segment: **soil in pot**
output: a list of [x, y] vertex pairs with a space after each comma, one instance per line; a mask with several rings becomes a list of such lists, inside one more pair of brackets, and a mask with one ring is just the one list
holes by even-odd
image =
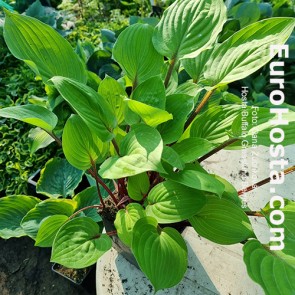
[[57, 263], [55, 263], [52, 268], [52, 270], [58, 273], [64, 277], [65, 277], [71, 281], [78, 285], [80, 285], [86, 277], [90, 271], [92, 267], [88, 267], [81, 269], [79, 269], [67, 268]]

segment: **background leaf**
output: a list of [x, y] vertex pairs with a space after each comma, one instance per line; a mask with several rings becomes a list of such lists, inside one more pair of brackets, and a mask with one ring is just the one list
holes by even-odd
[[156, 27], [153, 38], [153, 42], [155, 47], [159, 53], [171, 59], [177, 58], [178, 59], [187, 55], [196, 56], [203, 50], [209, 47], [214, 42], [222, 28], [223, 23], [226, 21], [226, 8], [222, 0], [201, 0], [199, 1], [189, 0], [176, 1], [165, 10], [164, 14], [159, 23]]
[[54, 113], [43, 107], [36, 105], [24, 105], [20, 106], [7, 107], [0, 110], [0, 117], [11, 118], [16, 119], [24, 122], [41, 128], [47, 131], [52, 131], [55, 127], [57, 123], [57, 117]]
[[165, 144], [168, 144], [178, 140], [180, 136], [183, 132], [184, 125], [188, 115], [192, 111], [194, 104], [193, 97], [183, 94], [175, 94], [173, 95], [167, 96], [166, 101], [166, 111], [173, 115], [173, 120], [164, 123], [158, 126], [158, 129], [162, 137]]
[[212, 86], [216, 86], [229, 83], [246, 77], [253, 73], [264, 65], [274, 57], [276, 53], [271, 54], [269, 49], [272, 44], [279, 45], [284, 44], [292, 33], [295, 23], [294, 18], [271, 18], [269, 19], [263, 20], [248, 26], [237, 32], [221, 44], [216, 46], [211, 54], [210, 58], [206, 64], [204, 74], [206, 81]]
[[163, 57], [155, 50], [151, 41], [153, 32], [153, 28], [147, 24], [135, 24], [125, 29], [119, 36], [113, 48], [113, 54], [114, 58], [120, 65], [125, 72], [135, 88], [139, 84], [151, 77], [161, 74], [161, 70], [164, 62]]
[[116, 117], [118, 124], [122, 123], [124, 119], [124, 111], [125, 107], [124, 98], [128, 96], [127, 95], [123, 87], [114, 79], [112, 77], [106, 76], [100, 83], [99, 85], [98, 92], [109, 104], [113, 112], [116, 116]]
[[86, 74], [85, 69], [81, 61], [67, 41], [58, 33], [54, 29], [34, 18], [6, 11], [6, 15], [4, 27], [4, 38], [9, 49], [15, 57], [24, 61], [32, 68], [37, 75], [40, 75], [45, 83], [54, 76], [62, 76], [72, 78], [82, 83], [86, 83]]
[[155, 292], [161, 289], [169, 288], [179, 283], [183, 277], [187, 267], [187, 247], [181, 235], [177, 230], [167, 227], [161, 230], [155, 218], [150, 217], [146, 217], [141, 219], [135, 224], [134, 228], [132, 244], [132, 251], [141, 269], [149, 279], [155, 288]]
[[61, 227], [56, 236], [52, 249], [51, 262], [57, 262], [69, 268], [83, 268], [95, 264], [100, 257], [112, 247], [112, 240], [107, 234], [101, 234], [101, 229], [98, 224], [88, 217], [79, 217], [71, 220]]
[[4, 197], [0, 198], [0, 237], [4, 239], [8, 239], [14, 237], [18, 237], [25, 236], [26, 233], [20, 225], [22, 219], [33, 207], [41, 201], [38, 199], [33, 197], [25, 196], [17, 195], [19, 196], [14, 196]]
[[[85, 207], [94, 205], [98, 205], [100, 204], [100, 200], [98, 194], [97, 188], [96, 186], [92, 186], [85, 189], [77, 194], [73, 199], [73, 200], [77, 202], [77, 211]], [[90, 208], [92, 209], [87, 209], [83, 211], [84, 214], [92, 219], [96, 222], [102, 221], [101, 217], [100, 216], [97, 211], [99, 210], [96, 208]]]
[[113, 137], [112, 131], [117, 125], [116, 118], [109, 105], [100, 95], [91, 88], [87, 86], [77, 82], [73, 80], [62, 77], [53, 77], [51, 80], [64, 99], [68, 102], [71, 106], [84, 121], [93, 132], [103, 141], [110, 141]]
[[65, 198], [74, 194], [74, 189], [78, 186], [81, 181], [84, 172], [75, 168], [71, 165], [70, 165], [66, 159], [58, 158], [53, 158], [46, 163], [45, 167], [41, 170], [40, 177], [37, 183], [36, 189], [38, 193], [43, 194], [51, 198], [56, 198], [61, 197]]

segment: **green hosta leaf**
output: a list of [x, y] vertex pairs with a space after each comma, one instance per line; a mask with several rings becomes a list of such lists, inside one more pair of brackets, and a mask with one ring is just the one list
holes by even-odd
[[73, 80], [62, 77], [53, 77], [51, 80], [64, 99], [68, 102], [71, 106], [84, 121], [93, 132], [103, 141], [110, 141], [113, 137], [112, 131], [116, 126], [116, 119], [114, 115], [108, 102], [103, 98], [96, 92], [91, 88], [87, 86], [77, 82]]
[[[92, 186], [92, 187], [87, 188], [81, 192], [76, 195], [73, 199], [73, 200], [77, 202], [77, 210], [81, 209], [85, 207], [94, 205], [98, 205], [100, 204], [100, 200], [98, 194], [98, 192], [96, 186]], [[101, 217], [100, 216], [97, 211], [99, 210], [96, 208], [90, 208], [92, 209], [87, 209], [82, 212], [86, 215], [86, 216], [91, 218], [96, 222], [102, 221]]]
[[79, 217], [71, 220], [61, 227], [57, 234], [53, 244], [52, 251], [51, 261], [59, 263], [69, 268], [83, 268], [93, 264], [105, 253], [112, 247], [112, 240], [107, 234], [101, 234], [101, 230], [98, 224], [88, 217]]
[[74, 189], [78, 186], [81, 181], [84, 172], [75, 168], [68, 163], [66, 159], [58, 158], [53, 158], [47, 162], [45, 166], [41, 171], [40, 177], [37, 183], [37, 187], [36, 188], [37, 192], [45, 195], [51, 198], [57, 198], [61, 196], [64, 198], [74, 194]]
[[120, 150], [121, 157], [115, 156], [106, 160], [101, 166], [99, 173], [103, 178], [116, 179], [136, 175], [148, 171], [155, 171], [162, 172], [163, 168], [161, 164], [161, 156], [163, 149], [163, 143], [160, 134], [153, 127], [141, 124], [139, 125], [132, 126], [132, 130], [127, 134], [121, 143]]
[[187, 56], [193, 57], [198, 55], [203, 50], [209, 47], [213, 44], [222, 28], [223, 24], [226, 20], [226, 8], [222, 0], [199, 0], [201, 1], [188, 0], [179, 1], [179, 0], [173, 3], [165, 12], [158, 25], [156, 26], [153, 38], [153, 42], [155, 47], [159, 53], [171, 59], [180, 58]]
[[200, 115], [195, 119], [181, 139], [184, 139], [190, 137], [196, 137], [205, 139], [213, 144], [220, 144], [224, 142], [229, 139], [229, 132], [235, 119], [241, 111], [241, 107], [233, 105], [228, 105], [224, 106], [219, 106], [208, 109], [208, 110]]
[[[262, 245], [259, 241], [255, 240], [249, 240], [243, 248], [244, 254], [244, 261], [246, 265], [249, 276], [263, 288], [266, 294], [271, 295], [278, 295], [293, 294], [295, 289], [295, 284], [294, 280], [295, 272], [294, 261], [293, 263], [289, 263], [286, 256], [281, 256], [277, 255], [277, 251], [270, 251], [268, 246]], [[294, 248], [294, 242], [293, 245]]]
[[132, 99], [159, 109], [165, 109], [166, 99], [165, 89], [164, 84], [160, 76], [156, 76], [148, 79], [136, 87], [136, 88], [133, 92], [131, 97]]
[[156, 127], [160, 124], [170, 120], [174, 117], [166, 111], [158, 108], [153, 107], [149, 105], [133, 100], [128, 99], [126, 101], [130, 110], [131, 110], [136, 114], [148, 125], [152, 127]]
[[54, 142], [54, 140], [47, 132], [42, 129], [38, 127], [37, 128], [31, 129], [28, 137], [32, 140], [30, 148], [30, 151], [31, 155], [41, 148], [47, 147], [50, 143]]
[[45, 83], [54, 76], [62, 76], [74, 79], [82, 83], [86, 83], [86, 73], [85, 68], [78, 56], [68, 42], [57, 32], [54, 29], [34, 18], [14, 13], [6, 12], [6, 15], [4, 29], [4, 36], [7, 46], [15, 57], [24, 61], [32, 68], [37, 75], [40, 75]]
[[138, 85], [149, 78], [160, 74], [164, 62], [163, 58], [154, 48], [152, 43], [153, 27], [146, 24], [135, 24], [124, 30], [119, 36], [113, 48], [113, 54], [114, 58], [120, 65], [126, 73], [128, 77], [132, 82], [134, 86]]
[[215, 145], [214, 145], [207, 140], [203, 138], [193, 137], [182, 140], [181, 142], [180, 142], [173, 145], [172, 147], [179, 155], [182, 161], [186, 163], [194, 161], [200, 157], [206, 154], [215, 148]]
[[[278, 127], [284, 131], [285, 135], [284, 142], [284, 146], [295, 144], [295, 136], [294, 132], [295, 124], [295, 112], [289, 111], [286, 113], [282, 114], [282, 120], [278, 119], [277, 115], [270, 113], [270, 108], [261, 108], [255, 107], [255, 109], [249, 107], [243, 110], [243, 112], [233, 121], [231, 130], [234, 137], [240, 138], [250, 143], [254, 141], [255, 138], [255, 144], [258, 145], [270, 146], [273, 143], [270, 138], [270, 133], [273, 128]], [[276, 122], [284, 120], [287, 124], [283, 125]], [[241, 140], [234, 145], [241, 147]], [[245, 124], [249, 124], [247, 125], [245, 131]], [[244, 115], [247, 113], [247, 116]]]
[[203, 86], [196, 84], [189, 80], [185, 82], [179, 86], [177, 88], [174, 92], [176, 94], [185, 94], [190, 96], [193, 97], [195, 102], [197, 102], [202, 90], [203, 90]]
[[141, 269], [152, 283], [156, 293], [160, 289], [173, 287], [173, 286], [178, 284], [182, 279], [187, 268], [187, 248], [184, 240], [179, 232], [172, 228], [167, 227], [163, 229], [159, 227], [159, 226], [155, 218], [150, 217], [146, 217], [141, 219], [135, 224], [133, 232], [132, 251]]
[[159, 223], [173, 223], [185, 220], [193, 216], [204, 206], [206, 198], [203, 192], [197, 190], [183, 185], [170, 180], [168, 180], [159, 184], [152, 189], [149, 194], [147, 199], [148, 205], [146, 208], [146, 212], [148, 216], [155, 217]]
[[244, 78], [248, 76], [260, 68], [273, 58], [276, 53], [272, 54], [270, 51], [270, 46], [274, 44], [276, 45], [280, 45], [284, 44], [292, 33], [295, 23], [294, 18], [272, 18], [263, 20], [248, 26], [237, 32], [220, 45], [215, 47], [205, 67], [204, 76], [211, 86], [216, 86], [229, 83]]
[[[275, 200], [272, 208], [269, 202], [262, 211], [268, 223], [271, 228], [271, 239], [269, 244], [271, 247], [271, 250], [275, 250], [272, 247], [277, 247], [276, 254], [287, 262], [291, 265], [295, 266], [295, 247], [294, 249], [295, 241], [295, 226], [294, 222], [295, 214], [295, 202], [287, 199], [281, 199], [282, 203], [277, 200]], [[277, 225], [273, 224], [270, 217], [272, 213], [274, 214], [273, 218], [278, 221], [279, 217], [275, 215], [277, 209], [284, 217], [282, 223]], [[277, 249], [282, 248], [281, 251]], [[283, 233], [279, 232], [283, 230]]]
[[72, 115], [67, 121], [64, 129], [62, 139], [64, 144], [62, 145], [65, 156], [69, 163], [76, 168], [82, 170], [86, 170], [90, 168], [92, 164], [98, 162], [102, 162], [104, 158], [108, 151], [109, 143], [104, 143], [96, 136], [93, 133], [84, 122], [78, 115]]
[[21, 222], [21, 226], [27, 235], [34, 239], [36, 238], [38, 231], [43, 220], [44, 220], [50, 216], [55, 215], [62, 215], [71, 216], [74, 212], [76, 208], [77, 204], [74, 200], [56, 199], [49, 199], [44, 201], [43, 201], [38, 204], [25, 215]]
[[132, 204], [127, 205], [125, 209], [122, 209], [117, 212], [115, 221], [114, 222], [115, 228], [116, 226], [117, 233], [121, 241], [128, 246], [131, 247], [132, 240], [133, 236], [133, 228], [136, 222], [140, 219], [146, 216], [146, 214], [143, 208], [140, 204], [134, 203], [130, 203]]
[[50, 216], [42, 221], [42, 222], [36, 237], [35, 246], [44, 247], [51, 247], [55, 238], [56, 234], [61, 226], [68, 220], [68, 216], [64, 215], [60, 215], [56, 215]]
[[52, 131], [56, 125], [58, 120], [55, 114], [43, 107], [36, 105], [25, 105], [21, 106], [16, 106], [0, 109], [0, 117], [11, 118], [19, 120], [41, 128], [47, 131]]
[[143, 199], [144, 195], [148, 192], [150, 185], [149, 177], [148, 176], [146, 172], [140, 174], [132, 176], [128, 178], [127, 189], [129, 197], [133, 199], [134, 200], [139, 201]]
[[204, 68], [212, 52], [214, 47], [201, 52], [197, 57], [193, 58], [188, 58], [182, 59], [182, 61], [181, 62], [186, 71], [195, 82], [202, 80], [203, 76]]
[[232, 202], [225, 199], [220, 199], [212, 196], [208, 196], [205, 204], [195, 216], [189, 219], [189, 221], [198, 234], [216, 243], [227, 245], [238, 243], [247, 239], [255, 237], [251, 224], [247, 216], [242, 209]]
[[220, 197], [223, 194], [224, 190], [224, 185], [213, 176], [209, 174], [194, 170], [185, 169], [176, 173], [172, 172], [164, 176], [167, 178], [172, 180], [176, 182], [197, 190], [209, 192], [213, 193]]
[[178, 140], [183, 131], [184, 125], [186, 121], [188, 115], [192, 110], [194, 105], [194, 101], [192, 97], [184, 94], [175, 94], [167, 97], [166, 100], [166, 111], [172, 114], [173, 120], [169, 121], [158, 126], [158, 129], [162, 136], [164, 143], [168, 144]]
[[124, 119], [124, 108], [125, 110], [124, 98], [128, 96], [127, 95], [124, 89], [121, 85], [121, 84], [111, 77], [107, 76], [100, 83], [99, 85], [98, 92], [109, 104], [113, 112], [116, 116], [116, 117], [118, 124], [122, 123]]
[[39, 203], [39, 199], [33, 197], [25, 196], [17, 195], [19, 196], [14, 196], [4, 197], [0, 198], [0, 237], [4, 239], [8, 239], [14, 237], [18, 237], [25, 236], [26, 233], [20, 225], [22, 219], [31, 209], [35, 207], [35, 205]]
[[214, 176], [219, 182], [223, 183], [224, 187], [224, 191], [221, 197], [232, 202], [238, 206], [243, 209], [244, 209], [248, 208], [244, 205], [244, 207], [243, 208], [242, 199], [239, 197], [238, 192], [233, 185], [223, 178], [217, 175], [211, 175]]
[[162, 155], [162, 160], [172, 166], [172, 168], [176, 168], [182, 170], [184, 169], [184, 163], [181, 158], [175, 150], [168, 146], [164, 146], [163, 152]]

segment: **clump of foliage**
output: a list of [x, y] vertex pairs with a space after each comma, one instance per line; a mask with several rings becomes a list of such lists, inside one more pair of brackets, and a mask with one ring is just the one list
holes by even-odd
[[[0, 200], [0, 236], [6, 238], [28, 235], [41, 247], [52, 247], [52, 260], [68, 267], [81, 268], [95, 263], [113, 245], [110, 236], [117, 234], [122, 242], [131, 249], [142, 271], [148, 276], [156, 291], [174, 286], [180, 282], [187, 268], [187, 248], [182, 236], [175, 228], [175, 224], [189, 222], [198, 234], [216, 243], [227, 245], [244, 242], [244, 260], [250, 277], [262, 286], [267, 294], [278, 294], [277, 285], [286, 295], [294, 291], [294, 250], [292, 246], [294, 235], [290, 230], [295, 213], [294, 202], [284, 199], [285, 207], [280, 209], [287, 218], [282, 226], [286, 233], [284, 250], [275, 252], [270, 250], [271, 244], [262, 244], [256, 236], [248, 216], [254, 215], [265, 219], [272, 227], [271, 214], [282, 204], [275, 202], [254, 213], [242, 203], [235, 188], [220, 176], [209, 174], [199, 163], [225, 147], [242, 149], [242, 141], [257, 133], [257, 144], [267, 146], [272, 144], [269, 135], [277, 116], [266, 108], [260, 108], [260, 116], [254, 124], [250, 115], [247, 119], [248, 131], [241, 129], [241, 100], [236, 99], [225, 105], [214, 99], [215, 93], [223, 95], [225, 86], [232, 82], [245, 78], [269, 62], [277, 52], [269, 53], [270, 44], [282, 45], [287, 41], [295, 26], [294, 18], [271, 18], [246, 26], [219, 44], [219, 36], [227, 19], [225, 6], [222, 0], [183, 0], [176, 2], [167, 9], [156, 27], [140, 23], [129, 26], [118, 37], [112, 50], [113, 57], [123, 70], [123, 76], [115, 79], [106, 75], [96, 89], [89, 87], [89, 73], [81, 60], [66, 41], [51, 28], [32, 18], [7, 12], [4, 33], [6, 43], [14, 55], [27, 63], [49, 88], [59, 93], [58, 100], [71, 108], [71, 114], [66, 119], [64, 125], [56, 130], [58, 119], [50, 107], [34, 105], [8, 107], [0, 110], [1, 117], [21, 120], [41, 128], [47, 137], [51, 137], [62, 147], [65, 158], [51, 160], [42, 171], [38, 190], [49, 198], [44, 201], [28, 196], [8, 196]], [[294, 144], [295, 113], [291, 111], [284, 117], [290, 124], [280, 126], [286, 135], [284, 145]], [[96, 185], [76, 194], [75, 189], [84, 172]], [[117, 231], [103, 233], [103, 228], [107, 221], [113, 223]], [[204, 111], [205, 104], [213, 99], [214, 104]], [[189, 76], [188, 80], [182, 77], [183, 68]]]
[[[45, 151], [35, 153], [31, 153], [31, 145], [28, 139], [31, 128], [25, 123], [18, 121], [11, 121], [1, 117], [0, 136], [0, 144], [1, 148], [0, 159], [0, 172], [1, 176], [0, 183], [0, 196], [14, 194], [27, 194], [27, 181], [30, 175], [42, 166], [54, 153], [55, 147], [50, 148]], [[42, 81], [34, 81], [34, 76], [32, 72], [28, 67], [11, 55], [5, 43], [2, 35], [0, 35], [0, 64], [1, 68], [0, 91], [0, 108], [27, 104], [34, 97], [44, 96], [45, 94]]]

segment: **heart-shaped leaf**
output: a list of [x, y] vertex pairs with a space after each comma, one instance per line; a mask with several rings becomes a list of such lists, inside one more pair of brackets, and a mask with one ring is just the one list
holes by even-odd
[[6, 11], [6, 15], [4, 27], [4, 35], [5, 41], [9, 49], [15, 57], [24, 61], [32, 68], [37, 75], [40, 75], [45, 83], [54, 76], [62, 76], [74, 79], [82, 83], [86, 83], [86, 79], [87, 75], [83, 64], [78, 56], [68, 42], [57, 32], [51, 27], [34, 18], [19, 14]]
[[61, 196], [64, 198], [74, 194], [74, 189], [78, 186], [81, 181], [84, 172], [75, 168], [71, 165], [70, 165], [66, 159], [58, 158], [53, 158], [46, 163], [45, 167], [41, 170], [40, 177], [37, 183], [36, 189], [38, 193], [43, 194], [51, 198], [57, 198]]
[[[294, 261], [290, 263], [287, 255], [278, 255], [278, 251], [271, 251], [268, 245], [262, 245], [259, 241], [255, 240], [249, 240], [243, 248], [244, 254], [244, 261], [246, 265], [249, 276], [263, 288], [266, 294], [271, 295], [278, 295], [293, 294], [295, 289], [295, 284], [294, 280], [295, 272]], [[294, 248], [294, 242], [289, 246]]]
[[249, 219], [242, 209], [232, 202], [225, 199], [220, 199], [212, 196], [208, 196], [205, 204], [194, 217], [188, 219], [198, 234], [216, 243], [227, 245], [238, 243], [254, 237], [256, 237], [252, 229]]
[[185, 220], [197, 214], [201, 208], [205, 205], [206, 198], [204, 192], [188, 187], [170, 180], [168, 180], [157, 185], [150, 191], [147, 200], [148, 206], [146, 207], [146, 211], [147, 215], [156, 218], [159, 223], [167, 224], [168, 223], [173, 223]]
[[37, 205], [41, 201], [38, 199], [33, 197], [17, 195], [18, 196], [14, 196], [4, 197], [0, 198], [0, 237], [4, 239], [8, 239], [14, 237], [18, 237], [25, 236], [26, 233], [21, 226], [21, 221], [26, 214]]
[[129, 203], [131, 204], [127, 205], [125, 209], [122, 209], [117, 212], [115, 221], [114, 222], [115, 228], [116, 226], [117, 233], [121, 241], [127, 245], [127, 246], [131, 247], [132, 240], [133, 236], [133, 228], [136, 222], [140, 219], [146, 216], [146, 214], [143, 208], [140, 204], [136, 203]]
[[193, 57], [198, 55], [203, 50], [209, 47], [216, 39], [219, 33], [222, 29], [223, 24], [226, 20], [226, 8], [222, 0], [201, 0], [197, 1], [193, 0], [183, 0], [181, 1], [175, 1], [169, 8], [165, 10], [164, 14], [159, 23], [156, 27], [153, 38], [153, 42], [155, 47], [159, 53], [171, 59], [180, 58], [187, 56]]
[[47, 131], [52, 131], [55, 127], [57, 123], [58, 119], [56, 115], [47, 109], [43, 107], [36, 105], [24, 105], [20, 106], [16, 106], [0, 109], [0, 117], [11, 118], [19, 120], [41, 128]]
[[43, 220], [38, 231], [35, 242], [35, 246], [44, 247], [52, 247], [53, 242], [56, 235], [56, 234], [61, 226], [68, 220], [68, 216], [64, 215], [62, 215], [56, 214], [58, 215], [53, 215]]
[[269, 18], [250, 25], [244, 28], [233, 35], [215, 48], [205, 66], [204, 77], [209, 84], [216, 87], [223, 84], [227, 84], [231, 82], [245, 78], [256, 71], [272, 59], [276, 55], [277, 51], [270, 52], [270, 46], [275, 44], [276, 46], [283, 45], [287, 40], [291, 34], [295, 25], [295, 21], [294, 18], [285, 18]]
[[175, 229], [167, 227], [163, 229], [159, 227], [158, 222], [153, 217], [145, 217], [137, 221], [133, 230], [132, 251], [141, 269], [152, 283], [156, 292], [161, 289], [173, 287], [181, 281], [187, 268], [187, 247], [180, 233]]
[[88, 217], [79, 217], [71, 220], [63, 225], [59, 230], [53, 243], [51, 261], [56, 262], [70, 268], [83, 268], [91, 265], [97, 262], [98, 259], [112, 247], [112, 240], [107, 234], [101, 234], [101, 229], [98, 224]]
[[62, 145], [65, 156], [69, 163], [76, 168], [82, 170], [86, 170], [90, 168], [94, 163], [103, 161], [105, 156], [107, 153], [109, 144], [103, 142], [90, 130], [85, 122], [77, 115], [72, 115], [67, 121], [65, 125], [62, 138], [64, 144]]
[[62, 77], [53, 77], [51, 80], [64, 99], [68, 102], [71, 106], [84, 121], [93, 132], [95, 134], [103, 141], [107, 141], [111, 140], [115, 136], [111, 133], [117, 124], [115, 116], [108, 102], [103, 98], [96, 92], [91, 88], [87, 86], [73, 80]]
[[163, 57], [154, 48], [152, 43], [153, 27], [147, 24], [134, 24], [125, 29], [119, 36], [113, 48], [113, 57], [120, 65], [126, 73], [128, 77], [132, 82], [134, 89], [139, 84], [151, 77], [158, 75], [160, 75], [164, 61]]
[[108, 159], [101, 165], [99, 173], [103, 178], [116, 179], [136, 175], [148, 171], [155, 171], [164, 172], [161, 162], [161, 156], [163, 148], [163, 143], [160, 135], [156, 129], [146, 125], [141, 124], [139, 125], [132, 126], [132, 130], [128, 133], [122, 141], [120, 147], [120, 153], [122, 157], [116, 156]]
[[21, 222], [21, 226], [27, 235], [34, 239], [36, 238], [38, 231], [43, 220], [44, 220], [50, 216], [55, 215], [62, 215], [71, 216], [74, 212], [76, 208], [77, 204], [74, 200], [60, 199], [49, 199], [39, 203], [25, 215]]
[[144, 195], [148, 192], [150, 185], [150, 183], [149, 178], [146, 172], [140, 174], [129, 177], [128, 178], [127, 189], [129, 197], [133, 199], [134, 200], [139, 201], [143, 199]]

